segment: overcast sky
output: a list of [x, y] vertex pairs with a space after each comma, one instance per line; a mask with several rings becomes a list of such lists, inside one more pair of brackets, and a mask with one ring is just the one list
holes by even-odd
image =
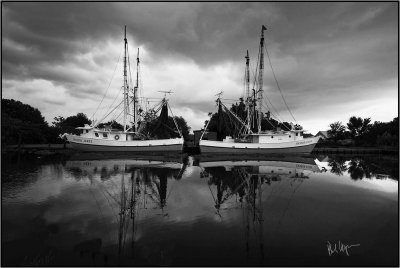
[[[371, 117], [372, 121], [389, 121], [398, 115], [398, 2], [372, 3], [327, 2], [319, 3], [145, 3], [6, 3], [2, 2], [2, 97], [15, 99], [39, 109], [50, 124], [59, 115], [66, 117], [82, 111], [91, 118], [106, 92], [106, 96], [95, 116], [97, 120], [106, 112], [117, 96], [121, 96], [122, 74], [123, 28], [126, 24], [132, 73], [136, 72], [135, 61], [137, 48], [140, 47], [142, 88], [144, 97], [162, 98], [161, 90], [170, 90], [174, 92], [169, 98], [174, 114], [185, 118], [193, 129], [201, 128], [209, 112], [215, 112], [215, 94], [223, 89], [225, 99], [238, 99], [244, 93], [244, 82], [245, 52], [249, 49], [251, 66], [255, 69], [261, 28], [263, 24], [267, 27], [266, 43], [280, 88], [297, 122], [312, 133], [328, 129], [330, 123], [337, 121], [348, 122], [349, 116]], [[293, 121], [284, 104], [266, 58], [264, 77], [264, 94], [268, 97], [283, 120]]]

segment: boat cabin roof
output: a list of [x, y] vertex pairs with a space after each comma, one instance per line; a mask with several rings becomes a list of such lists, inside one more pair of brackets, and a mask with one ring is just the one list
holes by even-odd
[[267, 131], [259, 133], [253, 133], [248, 135], [251, 136], [279, 136], [290, 135], [292, 133], [298, 133], [305, 132], [305, 130], [294, 130], [286, 131], [280, 130], [282, 131]]
[[102, 133], [107, 133], [124, 134], [134, 134], [139, 132], [130, 131], [127, 131], [125, 132], [121, 130], [111, 129], [94, 129], [95, 132]]

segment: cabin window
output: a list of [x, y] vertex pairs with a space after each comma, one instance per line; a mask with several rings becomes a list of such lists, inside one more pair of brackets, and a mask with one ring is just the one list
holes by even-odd
[[272, 135], [271, 138], [274, 138]]
[[98, 137], [99, 137], [99, 135], [96, 131], [95, 133], [95, 136]]
[[291, 135], [289, 135], [289, 138], [291, 138]]
[[86, 134], [87, 133], [90, 131], [86, 130]]
[[103, 137], [106, 138], [108, 137], [107, 133], [103, 133]]
[[296, 133], [296, 136], [298, 136], [298, 133]]

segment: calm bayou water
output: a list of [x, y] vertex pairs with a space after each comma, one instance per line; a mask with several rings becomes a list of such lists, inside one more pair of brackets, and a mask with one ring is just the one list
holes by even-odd
[[2, 266], [38, 265], [43, 266], [159, 266], [307, 266], [311, 265], [348, 266], [398, 266], [398, 160], [386, 157], [265, 156], [261, 157], [195, 156], [148, 156], [138, 157], [115, 155], [78, 154], [69, 158], [43, 157], [2, 160]]

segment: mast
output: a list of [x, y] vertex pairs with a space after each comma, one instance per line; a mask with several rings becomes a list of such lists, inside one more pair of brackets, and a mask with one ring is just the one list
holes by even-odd
[[250, 81], [249, 62], [249, 56], [248, 51], [247, 49], [247, 54], [245, 58], [246, 60], [245, 80], [246, 86], [246, 101], [247, 119], [247, 129], [250, 130], [250, 95], [249, 97], [250, 91]]
[[137, 65], [136, 82], [136, 86], [134, 88], [134, 102], [133, 100], [134, 108], [134, 130], [136, 133], [137, 129], [137, 109], [137, 93], [139, 85], [139, 62], [140, 64], [139, 55], [139, 49], [138, 47], [137, 58]]
[[125, 25], [124, 36], [124, 87], [124, 115], [123, 120], [124, 128], [123, 128], [125, 133], [126, 131], [126, 120], [129, 107], [128, 91], [127, 72], [127, 46], [126, 31], [126, 27]]
[[266, 28], [263, 24], [262, 26], [260, 44], [260, 53], [259, 78], [259, 84], [258, 99], [259, 103], [258, 110], [258, 116], [257, 120], [258, 126], [258, 133], [262, 132], [261, 131], [261, 125], [262, 111], [263, 91], [263, 79], [264, 59], [264, 52], [263, 54], [264, 46], [264, 30], [266, 30]]

